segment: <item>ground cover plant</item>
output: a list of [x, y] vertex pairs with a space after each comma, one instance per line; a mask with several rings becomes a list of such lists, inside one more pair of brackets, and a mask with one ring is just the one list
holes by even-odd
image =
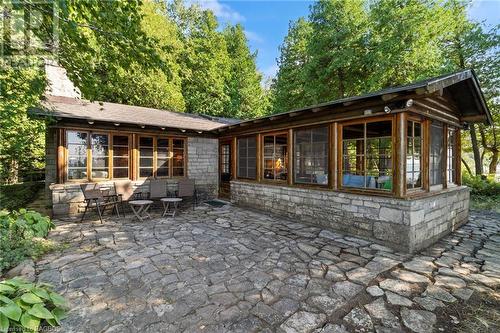
[[0, 272], [15, 266], [26, 258], [31, 258], [35, 259], [47, 252], [56, 248], [57, 244], [51, 241], [45, 239], [49, 231], [55, 227], [51, 220], [47, 217], [42, 215], [37, 212], [24, 209], [10, 212], [6, 210], [0, 211]]
[[53, 327], [60, 325], [61, 320], [66, 317], [67, 305], [66, 300], [60, 295], [54, 292], [51, 286], [47, 284], [37, 283], [39, 284], [30, 283], [23, 279], [19, 278], [0, 281], [0, 333], [12, 331], [23, 331], [36, 332], [41, 327], [49, 325]]

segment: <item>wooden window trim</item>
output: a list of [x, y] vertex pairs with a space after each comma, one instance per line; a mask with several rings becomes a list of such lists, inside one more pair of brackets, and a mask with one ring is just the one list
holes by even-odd
[[[180, 179], [187, 178], [187, 140], [185, 137], [171, 136], [164, 136], [138, 135], [137, 142], [137, 147], [140, 147], [140, 139], [144, 137], [147, 138], [153, 138], [153, 173], [152, 177], [156, 179]], [[157, 163], [157, 159], [158, 139], [166, 139], [168, 143], [169, 153], [168, 176], [157, 176], [158, 167]], [[173, 156], [174, 158], [173, 149], [173, 140], [183, 140], [183, 176], [173, 176]], [[137, 154], [137, 179], [142, 180], [149, 178], [150, 177], [140, 177], [140, 149], [138, 149]]]
[[[396, 114], [392, 114], [388, 115], [384, 115], [362, 119], [351, 120], [338, 123], [337, 142], [337, 191], [352, 193], [367, 193], [365, 194], [374, 193], [381, 194], [385, 193], [389, 196], [394, 196], [396, 192], [396, 188], [398, 181], [395, 170], [396, 169], [395, 165], [397, 161], [396, 140], [397, 133], [396, 132]], [[392, 163], [392, 182], [393, 182], [391, 191], [379, 189], [353, 188], [349, 187], [345, 187], [342, 185], [343, 161], [343, 128], [348, 125], [368, 124], [382, 121], [391, 121], [391, 125]], [[366, 162], [366, 155], [364, 161]]]
[[[424, 177], [425, 173], [424, 166], [424, 140], [425, 134], [424, 121], [426, 120], [421, 117], [414, 116], [412, 115], [408, 115], [406, 120], [407, 128], [409, 123], [411, 122], [420, 124], [420, 132], [421, 130], [420, 137], [421, 144], [420, 155], [420, 164], [421, 184], [419, 187], [407, 188], [406, 183], [407, 172], [405, 172], [405, 178], [404, 180], [407, 194], [411, 194], [415, 192], [421, 192], [425, 190], [424, 183]], [[404, 159], [406, 162], [408, 155], [407, 149], [408, 145], [408, 133], [406, 133], [405, 140], [405, 148]], [[414, 131], [414, 126], [412, 126], [412, 127]]]
[[[114, 133], [110, 133], [110, 143], [111, 141], [110, 148], [111, 146], [110, 152], [111, 150], [110, 157], [110, 175], [111, 175], [110, 179], [123, 180], [133, 179], [132, 178], [131, 160], [132, 158], [132, 148], [133, 140], [132, 135], [123, 133], [122, 134]], [[127, 137], [128, 141], [128, 177], [122, 177], [118, 178], [114, 177], [114, 157], [115, 159], [114, 150], [114, 137], [116, 136], [120, 136]]]
[[[292, 150], [289, 154], [292, 165], [291, 169], [293, 173], [292, 176], [293, 181], [291, 185], [297, 185], [311, 187], [311, 186], [321, 188], [330, 188], [332, 181], [331, 177], [332, 171], [331, 164], [331, 158], [333, 154], [331, 150], [332, 144], [332, 124], [318, 124], [320, 125], [315, 125], [298, 128], [293, 129], [293, 132], [291, 132], [292, 142]], [[306, 183], [302, 183], [296, 182], [295, 175], [295, 168], [296, 170], [295, 161], [295, 143], [297, 132], [305, 130], [312, 130], [320, 128], [327, 128], [327, 136], [326, 153], [327, 165], [326, 170], [328, 177], [328, 184]]]
[[[258, 164], [259, 156], [258, 152], [259, 148], [259, 137], [256, 135], [248, 135], [244, 136], [234, 137], [234, 145], [235, 153], [234, 155], [236, 164], [232, 167], [235, 169], [234, 179], [243, 180], [248, 180], [255, 181], [260, 178], [259, 177], [259, 168]], [[238, 172], [239, 170], [239, 151], [238, 140], [243, 139], [248, 139], [253, 137], [256, 141], [256, 176], [255, 178], [243, 177], [239, 176]]]
[[[112, 173], [112, 165], [109, 159], [113, 157], [110, 152], [111, 145], [111, 141], [110, 139], [111, 135], [109, 132], [99, 131], [89, 131], [88, 144], [88, 155], [87, 153], [89, 159], [87, 164], [88, 180], [90, 182], [99, 182], [108, 181], [112, 179], [111, 175]], [[92, 134], [103, 135], [107, 135], [108, 139], [108, 177], [102, 178], [93, 178], [92, 175], [93, 162], [92, 149]]]
[[[290, 171], [291, 169], [289, 165], [290, 157], [290, 146], [291, 148], [290, 139], [290, 130], [283, 131], [277, 131], [262, 133], [261, 136], [261, 166], [260, 175], [262, 183], [280, 183], [289, 184], [291, 178]], [[276, 145], [275, 141], [277, 135], [286, 135], [287, 139], [287, 150], [288, 154], [287, 169], [287, 179], [285, 180], [277, 179], [279, 180], [273, 179], [274, 180], [264, 178], [264, 140], [266, 136], [271, 136], [275, 137], [273, 145]]]

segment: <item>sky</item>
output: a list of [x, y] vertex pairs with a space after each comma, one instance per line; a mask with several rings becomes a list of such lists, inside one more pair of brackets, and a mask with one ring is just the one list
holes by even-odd
[[[259, 0], [197, 0], [203, 8], [211, 9], [217, 17], [221, 25], [241, 23], [245, 29], [247, 38], [252, 51], [257, 51], [257, 67], [263, 74], [265, 78], [273, 77], [277, 70], [276, 59], [279, 55], [279, 47], [282, 43], [288, 31], [289, 22], [308, 15], [310, 6], [314, 1], [300, 0], [275, 0], [271, 1]], [[469, 17], [477, 21], [484, 21], [488, 25], [500, 24], [500, 0], [473, 0], [469, 13]]]

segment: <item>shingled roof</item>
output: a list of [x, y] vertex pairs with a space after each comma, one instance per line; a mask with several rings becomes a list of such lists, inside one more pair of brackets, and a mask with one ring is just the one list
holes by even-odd
[[42, 103], [42, 108], [31, 109], [31, 113], [40, 116], [52, 116], [56, 118], [78, 119], [82, 120], [113, 123], [139, 125], [190, 130], [199, 131], [210, 131], [226, 125], [227, 122], [219, 121], [198, 115], [170, 111], [122, 104], [103, 102], [92, 102], [75, 98], [48, 95]]

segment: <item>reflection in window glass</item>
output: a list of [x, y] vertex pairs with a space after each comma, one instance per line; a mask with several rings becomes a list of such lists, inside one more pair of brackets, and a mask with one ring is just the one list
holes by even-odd
[[237, 176], [240, 178], [256, 179], [256, 137], [248, 137], [246, 138], [239, 138], [237, 142], [238, 150], [238, 171]]
[[297, 183], [306, 183], [328, 185], [328, 127], [321, 127], [312, 129], [298, 130], [294, 132], [295, 143], [294, 144], [294, 151], [295, 157], [294, 161], [295, 181]]
[[441, 123], [433, 121], [431, 125], [431, 133], [430, 158], [429, 162], [430, 176], [430, 185], [435, 185], [442, 184], [443, 180], [442, 167], [443, 169], [443, 127]]
[[109, 178], [109, 173], [108, 169], [109, 163], [109, 138], [107, 134], [92, 134], [91, 137], [92, 164], [92, 178]]
[[139, 153], [140, 157], [139, 164], [139, 177], [153, 177], [153, 160], [154, 156], [153, 151], [154, 148], [153, 143], [153, 137], [140, 137], [139, 142]]
[[392, 190], [392, 177], [393, 173], [392, 166], [392, 121], [380, 121], [375, 122], [343, 126], [342, 132], [343, 156], [343, 167], [342, 186], [349, 187], [388, 190]]
[[264, 179], [275, 180], [287, 180], [288, 164], [288, 159], [287, 148], [288, 150], [287, 134], [280, 134], [278, 135], [268, 135], [264, 136], [264, 144], [263, 148], [264, 152], [263, 161], [263, 175]]
[[115, 135], [113, 137], [113, 178], [128, 178], [129, 176], [128, 170], [129, 162], [129, 144], [128, 146], [129, 136]]
[[169, 162], [171, 158], [170, 154], [169, 141], [167, 138], [157, 138], [157, 166], [156, 177], [165, 177], [169, 176]]
[[454, 129], [448, 129], [447, 146], [447, 183], [456, 183], [456, 136], [457, 131]]
[[173, 176], [180, 177], [184, 176], [184, 140], [180, 139], [173, 139]]
[[406, 185], [408, 189], [416, 188], [420, 188], [422, 186], [421, 167], [421, 123], [413, 121], [408, 121], [407, 132], [406, 166]]
[[68, 179], [83, 179], [87, 178], [87, 145], [88, 133], [84, 132], [74, 131], [66, 131], [66, 137], [68, 157]]

